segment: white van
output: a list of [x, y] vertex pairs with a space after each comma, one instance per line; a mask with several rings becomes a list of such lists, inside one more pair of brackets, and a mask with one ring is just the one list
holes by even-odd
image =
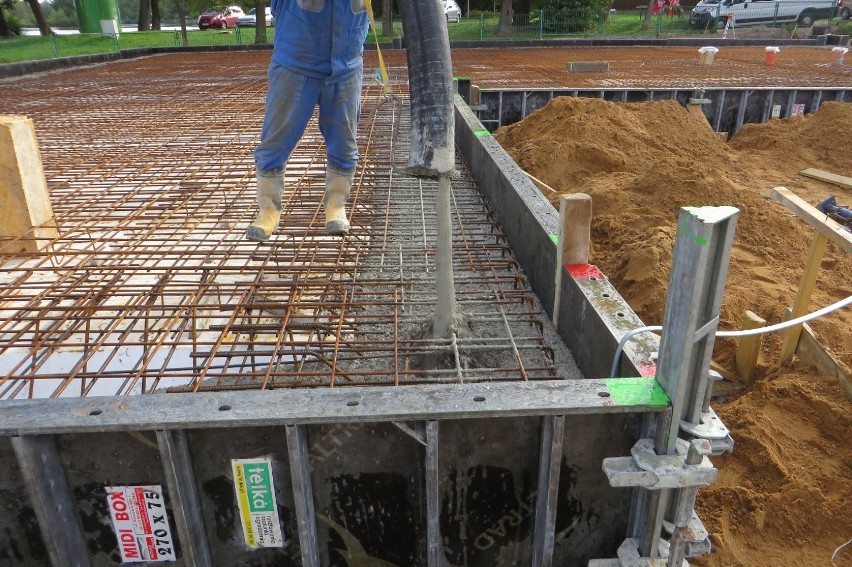
[[690, 17], [690, 26], [695, 28], [716, 29], [724, 27], [729, 14], [733, 14], [732, 24], [736, 27], [755, 25], [772, 25], [784, 23], [796, 23], [801, 26], [811, 26], [817, 19], [834, 17], [836, 9], [836, 0], [701, 0], [692, 11]]

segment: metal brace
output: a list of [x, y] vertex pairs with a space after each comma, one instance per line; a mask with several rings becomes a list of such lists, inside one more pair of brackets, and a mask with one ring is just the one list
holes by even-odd
[[[638, 539], [630, 538], [624, 541], [619, 547], [617, 551], [618, 559], [597, 559], [589, 561], [588, 567], [667, 567], [669, 544], [664, 540], [659, 540], [659, 547], [660, 557], [648, 558], [640, 556], [639, 549], [640, 544]], [[688, 561], [683, 560], [680, 567], [690, 567]]]
[[680, 428], [685, 434], [694, 438], [708, 439], [711, 445], [711, 454], [716, 456], [733, 451], [734, 441], [728, 429], [717, 416], [710, 406], [714, 383], [723, 379], [717, 371], [710, 370], [699, 420], [697, 424], [687, 421], [680, 421]]
[[718, 417], [714, 410], [708, 407], [706, 411], [701, 412], [700, 422], [697, 425], [686, 421], [680, 421], [680, 429], [685, 433], [696, 438], [706, 439], [710, 442], [712, 455], [717, 456], [727, 452], [729, 453], [733, 451], [734, 441], [728, 429]]
[[[657, 455], [654, 449], [654, 439], [639, 439], [631, 450], [632, 457], [607, 458], [603, 460], [603, 469], [612, 487], [640, 487], [652, 490], [706, 486], [710, 484], [716, 479], [717, 471], [707, 457], [711, 450], [710, 442], [703, 439], [695, 439], [688, 443], [680, 438], [676, 441], [676, 455]], [[701, 458], [698, 464], [686, 464], [686, 458], [691, 450]]]
[[[686, 530], [680, 533], [687, 535], [686, 557], [697, 557], [711, 553], [711, 542], [707, 531], [697, 514], [693, 512]], [[663, 521], [663, 528], [669, 535], [673, 535], [676, 528], [673, 522]]]

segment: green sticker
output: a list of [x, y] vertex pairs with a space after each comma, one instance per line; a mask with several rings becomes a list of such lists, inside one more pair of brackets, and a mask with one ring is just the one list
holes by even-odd
[[606, 379], [606, 384], [612, 400], [617, 404], [631, 406], [639, 405], [657, 407], [663, 407], [668, 406], [670, 400], [654, 377], [642, 378], [614, 378]]
[[475, 130], [474, 133], [477, 137], [481, 137], [490, 136], [491, 134], [488, 130], [484, 129], [479, 129], [481, 130]]

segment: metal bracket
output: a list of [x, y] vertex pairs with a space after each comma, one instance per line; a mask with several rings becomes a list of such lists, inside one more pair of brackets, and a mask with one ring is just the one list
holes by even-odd
[[398, 428], [398, 429], [417, 441], [423, 446], [427, 446], [425, 422], [421, 421], [414, 421], [414, 428], [411, 427], [405, 422], [396, 421], [391, 423]]
[[[631, 450], [632, 457], [624, 457], [608, 458], [603, 460], [603, 469], [612, 487], [640, 487], [652, 490], [705, 486], [710, 484], [716, 479], [717, 471], [706, 455], [710, 454], [711, 448], [709, 441], [697, 438], [689, 443], [677, 438], [675, 455], [657, 455], [654, 449], [654, 439], [639, 439]], [[691, 450], [701, 456], [700, 462], [694, 465], [686, 464], [687, 455]]]
[[[697, 514], [693, 511], [690, 521], [685, 531], [681, 530], [681, 535], [685, 537], [687, 542], [686, 553], [686, 557], [697, 557], [711, 553], [711, 542], [707, 531]], [[673, 535], [676, 528], [673, 522], [663, 521], [663, 528], [668, 534]]]
[[708, 407], [706, 411], [702, 411], [700, 415], [700, 420], [698, 424], [694, 424], [687, 421], [680, 421], [680, 430], [693, 437], [709, 440], [711, 447], [711, 454], [717, 456], [727, 452], [733, 452], [734, 442], [728, 429], [718, 417], [714, 410]]
[[[638, 539], [630, 538], [624, 541], [619, 547], [617, 551], [618, 559], [604, 559], [590, 560], [587, 567], [667, 567], [669, 544], [664, 540], [659, 540], [659, 548], [660, 556], [652, 558], [640, 557], [639, 548], [640, 543]], [[688, 561], [684, 560], [681, 563], [681, 567], [690, 567]]]

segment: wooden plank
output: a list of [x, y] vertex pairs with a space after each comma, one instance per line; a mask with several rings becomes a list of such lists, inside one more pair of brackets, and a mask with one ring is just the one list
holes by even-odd
[[37, 252], [58, 236], [32, 120], [24, 116], [0, 116], [0, 236], [14, 240], [0, 241], [0, 252]]
[[852, 188], [852, 178], [835, 174], [814, 168], [808, 168], [799, 172], [800, 175], [834, 184], [846, 188]]
[[702, 105], [696, 104], [687, 104], [686, 108], [690, 114], [699, 120], [707, 125], [712, 130], [713, 128], [711, 124], [704, 113]]
[[[792, 310], [791, 320], [806, 314], [812, 293], [814, 289], [828, 241], [827, 237], [819, 232], [814, 235], [809, 252], [808, 258]], [[778, 364], [783, 364], [791, 358], [796, 349], [802, 327], [798, 325], [790, 328], [785, 332]]]
[[[761, 347], [763, 335], [751, 335], [753, 336], [740, 337], [736, 355], [736, 363], [737, 371], [745, 386], [751, 383]], [[743, 318], [741, 326], [742, 330], [749, 330], [766, 326], [766, 320], [751, 311], [746, 311]]]
[[809, 325], [804, 324], [796, 353], [800, 360], [805, 363], [814, 366], [821, 375], [833, 376], [837, 377], [844, 389], [848, 400], [852, 402], [852, 371], [833, 356], [831, 352], [820, 344]]
[[835, 244], [848, 253], [852, 252], [852, 234], [843, 230], [840, 224], [829, 218], [814, 207], [784, 187], [777, 187], [771, 190], [770, 196], [792, 211]]

